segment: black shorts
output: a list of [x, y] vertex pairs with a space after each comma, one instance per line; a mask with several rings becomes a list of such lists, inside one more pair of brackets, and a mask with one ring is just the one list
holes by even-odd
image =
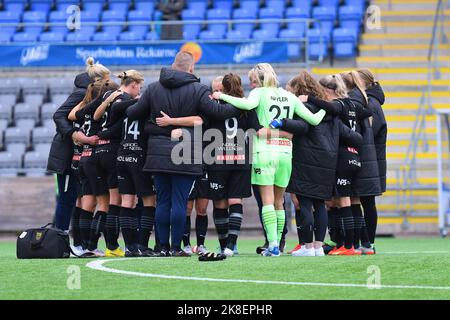
[[91, 185], [96, 196], [109, 194], [109, 189], [114, 189], [118, 187], [117, 170], [117, 156], [118, 146], [112, 145], [109, 147], [104, 146], [100, 149], [96, 149], [92, 156], [95, 161], [95, 166], [89, 168], [90, 172], [88, 176], [91, 182]]
[[358, 172], [361, 168], [361, 163], [359, 155], [357, 153], [346, 151], [340, 151], [338, 156], [338, 160], [336, 174], [336, 182], [333, 194], [334, 197], [350, 197], [354, 195], [352, 184]]
[[209, 184], [209, 199], [215, 200], [232, 199], [236, 199], [247, 198], [252, 196], [251, 189], [251, 170], [234, 170], [212, 171], [212, 170], [208, 172]]
[[194, 200], [198, 198], [209, 198], [209, 188], [208, 177], [206, 174], [201, 177], [197, 178], [191, 191], [189, 195], [188, 200]]
[[87, 162], [92, 161], [89, 157], [82, 157], [79, 162], [78, 169], [77, 167], [76, 173], [78, 177], [81, 187], [79, 190], [78, 196], [93, 195], [94, 193], [87, 175], [85, 171], [85, 167]]
[[[143, 166], [141, 161], [134, 162], [132, 161], [121, 161], [120, 162], [118, 158], [117, 164], [118, 186], [120, 194], [125, 194], [136, 195], [140, 197], [150, 196], [156, 194], [153, 178], [151, 173], [142, 171]], [[136, 156], [120, 156], [124, 159], [134, 160], [134, 159], [138, 160]]]

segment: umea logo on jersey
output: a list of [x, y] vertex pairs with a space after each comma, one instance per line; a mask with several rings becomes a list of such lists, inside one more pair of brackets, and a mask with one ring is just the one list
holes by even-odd
[[49, 55], [49, 45], [39, 45], [37, 46], [25, 48], [22, 51], [20, 61], [21, 65], [25, 66], [32, 62], [47, 60]]

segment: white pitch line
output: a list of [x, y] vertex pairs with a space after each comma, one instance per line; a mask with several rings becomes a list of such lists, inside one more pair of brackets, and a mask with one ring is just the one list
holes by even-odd
[[376, 254], [450, 254], [450, 251], [412, 251], [408, 252], [382, 252]]
[[[168, 275], [137, 272], [116, 269], [105, 267], [103, 264], [110, 262], [133, 260], [138, 260], [135, 258], [123, 258], [119, 259], [98, 260], [87, 263], [86, 267], [96, 270], [113, 273], [135, 276], [154, 278], [186, 280], [196, 281], [219, 282], [242, 283], [270, 284], [285, 285], [313, 286], [336, 287], [357, 287], [370, 289], [370, 287], [366, 284], [327, 283], [301, 282], [274, 281], [264, 280], [229, 279], [211, 278], [205, 278], [182, 276], [174, 276]], [[379, 285], [378, 288], [395, 289], [419, 289], [442, 290], [450, 290], [450, 286], [446, 287], [440, 286], [422, 286], [400, 285]], [[150, 260], [155, 258], [147, 259], [145, 260]]]

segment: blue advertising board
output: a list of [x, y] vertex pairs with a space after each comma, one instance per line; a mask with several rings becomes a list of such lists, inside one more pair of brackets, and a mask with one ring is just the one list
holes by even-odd
[[0, 67], [38, 67], [77, 66], [83, 65], [87, 57], [91, 56], [103, 64], [108, 65], [167, 65], [172, 63], [177, 51], [184, 50], [191, 52], [199, 64], [250, 64], [262, 62], [275, 63], [288, 62], [288, 42], [267, 42], [261, 41], [259, 42], [244, 42], [200, 43], [193, 42], [179, 43], [139, 44], [140, 43], [126, 44], [47, 44], [43, 43], [24, 45], [0, 45]]

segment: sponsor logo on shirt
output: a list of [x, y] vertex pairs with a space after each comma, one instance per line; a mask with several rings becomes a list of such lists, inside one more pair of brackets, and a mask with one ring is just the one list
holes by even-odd
[[352, 153], [357, 154], [358, 154], [358, 152], [356, 148], [348, 147], [347, 146], [347, 150]]
[[356, 160], [349, 160], [349, 165], [353, 165], [359, 167], [361, 167], [361, 162], [360, 162]]
[[261, 169], [259, 168], [254, 168], [255, 175], [256, 174], [261, 174]]
[[291, 146], [291, 141], [289, 140], [266, 140], [266, 143], [270, 145], [289, 146]]
[[216, 160], [221, 161], [245, 161], [245, 155], [218, 155], [216, 158]]
[[337, 179], [337, 185], [346, 186], [351, 184], [351, 182], [349, 180], [345, 179]]

